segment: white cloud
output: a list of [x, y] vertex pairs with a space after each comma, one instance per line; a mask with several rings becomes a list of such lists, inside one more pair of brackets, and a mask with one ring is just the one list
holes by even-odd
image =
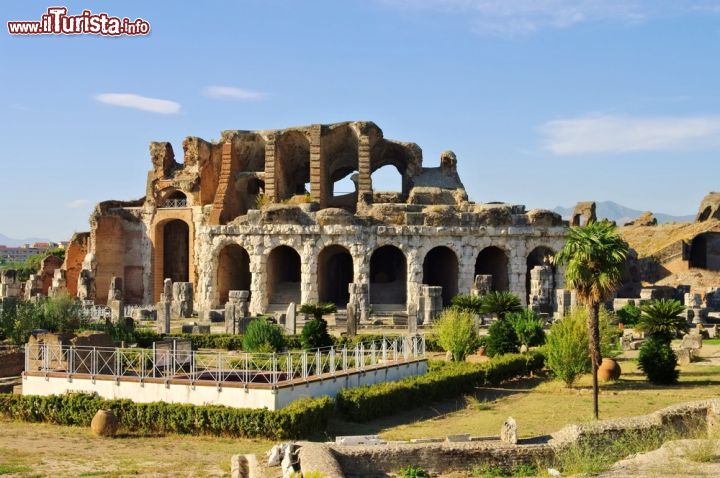
[[76, 199], [66, 204], [66, 207], [73, 209], [80, 209], [85, 207], [89, 205], [90, 201], [87, 199]]
[[205, 96], [215, 99], [245, 101], [259, 101], [267, 98], [267, 94], [262, 92], [240, 88], [227, 86], [210, 86], [204, 89]]
[[452, 14], [458, 14], [468, 17], [475, 30], [481, 33], [503, 36], [514, 36], [531, 33], [541, 29], [559, 29], [566, 28], [582, 23], [609, 21], [633, 24], [654, 17], [697, 12], [717, 12], [720, 7], [720, 0], [378, 0], [382, 3], [401, 10], [429, 10]]
[[156, 113], [165, 114], [174, 114], [179, 112], [181, 105], [173, 101], [161, 99], [146, 97], [134, 94], [124, 93], [103, 93], [95, 96], [96, 100], [102, 103]]
[[637, 118], [621, 116], [590, 116], [550, 121], [540, 127], [540, 131], [543, 136], [543, 148], [557, 155], [575, 155], [605, 153], [614, 154], [636, 152], [682, 150], [720, 147], [720, 116], [668, 117], [645, 117]]

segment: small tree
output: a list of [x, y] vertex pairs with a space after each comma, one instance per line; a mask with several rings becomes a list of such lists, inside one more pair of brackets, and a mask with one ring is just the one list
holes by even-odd
[[542, 345], [545, 341], [544, 323], [535, 312], [530, 309], [526, 309], [522, 312], [516, 312], [510, 313], [506, 316], [506, 320], [513, 324], [517, 336], [520, 344], [529, 347]]
[[546, 358], [546, 364], [556, 377], [560, 379], [570, 388], [578, 376], [588, 371], [591, 367], [587, 330], [585, 325], [586, 315], [585, 310], [579, 309], [566, 316], [551, 326], [544, 350]]
[[243, 338], [243, 350], [250, 352], [262, 352], [267, 353], [280, 351], [284, 346], [284, 338], [280, 329], [277, 325], [263, 318], [258, 318], [250, 322], [247, 327], [245, 335]]
[[504, 320], [496, 320], [489, 328], [488, 335], [486, 339], [486, 354], [491, 357], [508, 353], [514, 353], [518, 352], [520, 343], [516, 333], [514, 325], [510, 321]]
[[518, 312], [522, 311], [522, 306], [519, 298], [515, 295], [506, 291], [493, 291], [482, 297], [482, 304], [480, 309], [481, 313], [495, 315], [500, 319], [504, 319], [507, 314], [513, 312]]
[[451, 308], [443, 311], [434, 326], [435, 332], [437, 334], [439, 344], [447, 351], [451, 352], [454, 361], [464, 361], [468, 355], [474, 352], [479, 347], [479, 339], [473, 314], [467, 311]]
[[688, 325], [686, 319], [681, 315], [686, 308], [679, 301], [673, 300], [660, 299], [649, 301], [641, 307], [641, 316], [636, 328], [647, 335], [670, 343], [672, 339], [680, 333], [688, 331]]
[[304, 349], [313, 349], [325, 347], [332, 345], [332, 338], [328, 332], [327, 323], [324, 319], [320, 318], [320, 319], [315, 318], [306, 322], [301, 332], [301, 342]]
[[640, 349], [638, 361], [638, 367], [646, 376], [649, 382], [654, 384], [665, 385], [676, 383], [678, 379], [679, 373], [677, 369], [677, 358], [669, 343], [661, 338], [655, 337], [651, 337], [643, 343]]
[[319, 303], [312, 303], [302, 304], [300, 307], [299, 312], [313, 316], [316, 319], [322, 319], [322, 315], [334, 313], [337, 311], [337, 307], [334, 303], [326, 302], [321, 302]]
[[458, 294], [451, 299], [451, 307], [458, 310], [470, 312], [478, 315], [482, 313], [482, 299], [480, 296], [468, 294]]

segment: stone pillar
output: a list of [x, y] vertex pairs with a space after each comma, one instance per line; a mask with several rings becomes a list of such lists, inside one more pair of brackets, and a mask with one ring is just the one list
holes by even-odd
[[530, 294], [529, 298], [530, 304], [536, 312], [547, 313], [551, 313], [553, 309], [553, 294], [554, 284], [553, 271], [550, 266], [535, 266], [530, 272]]
[[113, 276], [111, 279], [108, 295], [107, 305], [110, 307], [111, 315], [111, 321], [114, 323], [121, 323], [123, 319], [124, 306], [123, 301], [123, 282], [121, 278]]
[[296, 335], [296, 304], [293, 302], [291, 302], [288, 307], [285, 316], [285, 332], [290, 335]]
[[275, 135], [271, 134], [266, 138], [265, 149], [265, 195], [270, 202], [276, 202], [276, 179], [275, 162], [276, 148]]
[[350, 337], [354, 337], [357, 332], [357, 325], [359, 313], [359, 307], [357, 302], [351, 302], [347, 304], [346, 334]]
[[363, 198], [372, 200], [371, 160], [370, 143], [369, 136], [365, 134], [361, 134], [359, 137], [358, 150], [358, 202]]
[[412, 303], [408, 305], [408, 320], [407, 324], [408, 328], [408, 335], [412, 336], [417, 334], [417, 330], [419, 314], [418, 307], [416, 304]]
[[55, 269], [52, 280], [52, 283], [48, 291], [48, 296], [53, 297], [61, 295], [67, 293], [66, 271], [62, 269]]
[[25, 285], [24, 298], [28, 300], [42, 293], [42, 284], [41, 280], [39, 276], [35, 274], [31, 274]]
[[14, 298], [20, 296], [20, 285], [17, 281], [17, 274], [16, 270], [12, 269], [8, 269], [4, 271], [0, 277], [0, 298]]
[[348, 283], [349, 299], [349, 303], [356, 305], [358, 309], [356, 317], [359, 321], [364, 322], [368, 321], [370, 317], [369, 304], [369, 289], [368, 284], [364, 284]]
[[474, 281], [471, 290], [471, 295], [478, 296], [484, 296], [492, 290], [492, 275], [488, 274], [486, 275], [475, 275]]
[[310, 132], [310, 174], [311, 194], [312, 200], [318, 202], [321, 208], [326, 207], [327, 187], [326, 174], [326, 169], [323, 162], [321, 147], [321, 125], [311, 125]]
[[77, 297], [83, 301], [90, 301], [94, 302], [96, 295], [96, 289], [95, 280], [92, 271], [86, 269], [82, 269], [78, 277], [77, 286]]
[[173, 317], [188, 318], [192, 316], [193, 308], [193, 284], [190, 282], [176, 282], [172, 284], [172, 313]]
[[424, 307], [423, 316], [423, 325], [430, 325], [441, 311], [443, 306], [442, 301], [442, 286], [433, 286], [423, 285], [423, 303]]
[[560, 319], [571, 312], [571, 311], [576, 305], [576, 294], [574, 290], [562, 289], [556, 289], [556, 307], [555, 318]]

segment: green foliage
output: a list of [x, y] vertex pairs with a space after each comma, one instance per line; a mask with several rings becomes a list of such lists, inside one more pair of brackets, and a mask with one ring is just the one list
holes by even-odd
[[681, 315], [686, 308], [679, 301], [673, 300], [660, 299], [658, 300], [652, 300], [641, 306], [641, 316], [636, 328], [649, 336], [664, 340], [669, 343], [678, 333], [687, 331], [688, 327], [687, 320]]
[[316, 349], [331, 346], [333, 343], [332, 339], [328, 332], [327, 323], [323, 318], [315, 318], [306, 322], [301, 332], [301, 344], [304, 349]]
[[395, 381], [341, 390], [337, 396], [336, 401], [339, 412], [346, 418], [353, 421], [362, 422], [389, 415], [402, 411], [414, 406], [421, 406], [436, 401], [460, 396], [474, 391], [476, 387], [486, 385], [496, 385], [502, 381], [534, 372], [542, 369], [544, 361], [543, 355], [534, 351], [527, 354], [509, 354], [481, 363], [453, 362], [431, 362], [430, 369], [426, 374]]
[[246, 332], [243, 338], [243, 350], [250, 352], [263, 352], [267, 353], [280, 351], [284, 346], [284, 340], [282, 332], [278, 326], [263, 318], [259, 318], [250, 322], [247, 327]]
[[130, 432], [147, 434], [168, 433], [191, 434], [203, 434], [236, 437], [276, 439], [310, 437], [325, 429], [333, 406], [332, 400], [328, 397], [299, 399], [283, 409], [273, 411], [266, 409], [244, 409], [221, 406], [200, 406], [160, 402], [150, 403], [136, 403], [129, 400], [105, 400], [94, 395], [74, 394], [43, 396], [0, 394], [0, 416], [10, 419], [87, 427], [98, 409], [110, 409], [120, 420], [121, 428]]
[[519, 343], [528, 347], [542, 345], [545, 341], [544, 323], [535, 312], [530, 309], [526, 309], [522, 312], [514, 312], [507, 315], [506, 320], [513, 324]]
[[478, 315], [482, 313], [482, 299], [480, 296], [468, 294], [460, 294], [455, 296], [451, 300], [451, 307], [458, 310], [463, 311], [469, 312]]
[[575, 289], [581, 302], [587, 304], [597, 304], [611, 298], [621, 281], [626, 259], [629, 252], [628, 244], [616, 233], [615, 228], [612, 224], [604, 222], [593, 222], [585, 226], [569, 228], [564, 246], [554, 259], [557, 264], [565, 266], [566, 288]]
[[20, 345], [26, 343], [32, 331], [36, 329], [43, 329], [53, 332], [71, 332], [82, 328], [86, 325], [80, 313], [80, 304], [66, 294], [65, 294], [46, 299], [29, 301], [22, 300], [6, 301], [0, 314], [0, 334], [10, 339], [13, 344]]
[[482, 297], [480, 310], [482, 314], [497, 315], [498, 319], [503, 319], [509, 313], [522, 311], [522, 306], [519, 298], [510, 292], [506, 291], [493, 291]]
[[467, 356], [477, 350], [479, 338], [473, 313], [463, 310], [452, 308], [444, 310], [434, 326], [434, 332], [437, 334], [439, 343], [446, 351], [451, 351], [454, 361], [464, 361]]
[[649, 382], [654, 384], [667, 385], [676, 383], [678, 379], [679, 373], [677, 369], [677, 358], [669, 343], [662, 337], [652, 336], [644, 342], [640, 349], [638, 361], [638, 367], [646, 376]]
[[628, 304], [620, 309], [616, 312], [620, 322], [627, 326], [635, 326], [639, 322], [641, 315], [641, 309], [631, 304]]
[[424, 469], [418, 466], [410, 465], [398, 471], [397, 475], [401, 478], [430, 478], [430, 474]]
[[517, 353], [520, 345], [519, 339], [515, 330], [514, 324], [506, 320], [496, 320], [489, 328], [486, 340], [486, 352], [488, 356], [493, 357], [497, 355], [512, 353]]
[[312, 303], [302, 304], [299, 309], [299, 312], [313, 316], [316, 319], [322, 319], [322, 315], [334, 313], [337, 311], [337, 307], [334, 303], [326, 302], [321, 302], [314, 304]]
[[509, 469], [496, 466], [485, 465], [472, 467], [471, 476], [474, 478], [485, 478], [508, 477], [521, 477], [536, 476], [538, 473], [538, 467], [533, 464], [528, 464], [520, 463]]
[[582, 309], [578, 309], [551, 326], [544, 349], [547, 365], [557, 378], [561, 379], [568, 387], [572, 385], [578, 376], [588, 371], [591, 365], [589, 352], [587, 331], [585, 323], [586, 312]]
[[53, 255], [64, 261], [65, 249], [59, 248], [50, 249], [42, 253], [28, 257], [23, 263], [9, 262], [3, 263], [1, 269], [15, 269], [17, 272], [17, 280], [23, 282], [28, 280], [31, 274], [34, 274], [38, 272], [42, 261], [48, 256]]

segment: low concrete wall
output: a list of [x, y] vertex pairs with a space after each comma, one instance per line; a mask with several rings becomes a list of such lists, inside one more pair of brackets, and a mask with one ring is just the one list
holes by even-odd
[[295, 400], [302, 397], [336, 396], [341, 389], [395, 380], [426, 373], [428, 368], [427, 359], [412, 362], [338, 375], [312, 379], [307, 382], [280, 386], [274, 390], [269, 386], [253, 386], [245, 387], [229, 384], [219, 387], [215, 384], [190, 384], [175, 380], [147, 379], [141, 380], [129, 377], [122, 377], [117, 380], [111, 376], [100, 376], [74, 375], [70, 377], [61, 373], [26, 372], [23, 376], [23, 395], [60, 395], [69, 392], [96, 393], [105, 399], [127, 399], [143, 403], [155, 402], [180, 403], [199, 405], [222, 405], [240, 408], [266, 408], [273, 410], [283, 408]]
[[624, 434], [651, 431], [673, 431], [681, 435], [699, 428], [720, 429], [720, 399], [714, 399], [687, 403], [671, 406], [648, 415], [587, 423], [579, 425], [570, 425], [551, 435], [523, 440], [517, 445], [512, 445], [496, 440], [471, 441], [467, 442], [399, 443], [384, 445], [367, 445], [351, 446], [331, 444], [323, 445], [331, 452], [342, 471], [342, 477], [367, 477], [384, 476], [409, 465], [419, 466], [432, 473], [451, 472], [466, 472], [474, 466], [490, 465], [509, 469], [519, 464], [550, 460], [559, 452], [582, 442], [601, 449], [609, 442]]

